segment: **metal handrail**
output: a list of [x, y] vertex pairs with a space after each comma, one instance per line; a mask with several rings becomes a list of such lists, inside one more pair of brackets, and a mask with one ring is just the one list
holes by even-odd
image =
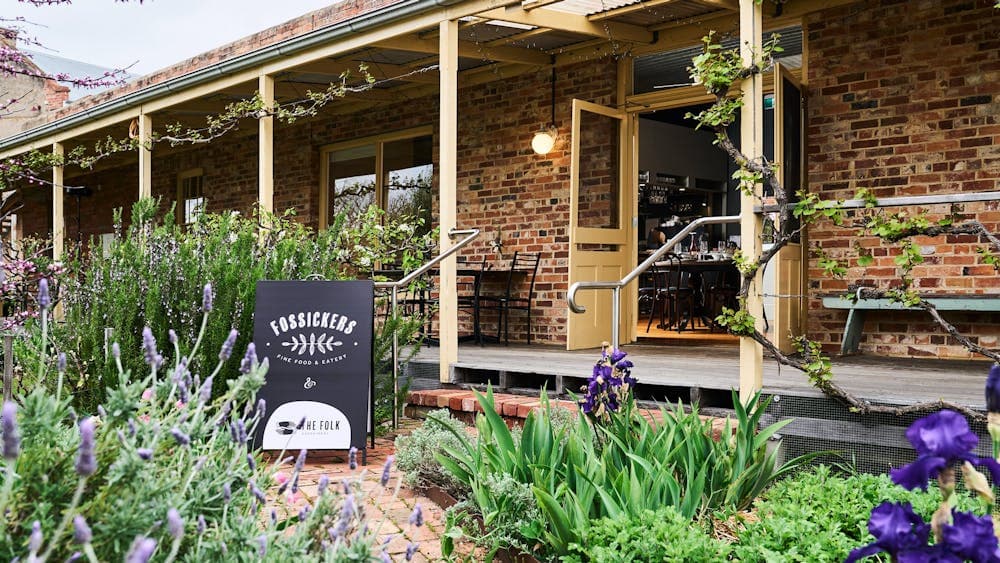
[[[393, 320], [397, 317], [398, 301], [398, 292], [401, 287], [405, 287], [435, 266], [455, 254], [474, 240], [481, 233], [480, 229], [472, 229], [451, 229], [448, 233], [449, 238], [453, 239], [459, 236], [465, 235], [465, 237], [442, 253], [432, 259], [399, 280], [393, 281], [375, 282], [374, 287], [381, 289], [391, 289], [391, 312]], [[398, 411], [396, 403], [398, 392], [399, 361], [398, 356], [398, 335], [394, 329], [392, 343], [393, 375], [393, 427], [398, 428]]]
[[614, 349], [618, 348], [620, 341], [620, 307], [621, 289], [630, 283], [654, 264], [695, 229], [707, 225], [738, 223], [741, 218], [737, 215], [733, 216], [703, 217], [692, 221], [622, 279], [617, 281], [586, 281], [574, 283], [569, 289], [567, 299], [570, 310], [574, 313], [581, 314], [585, 312], [586, 308], [576, 302], [576, 293], [581, 290], [611, 289], [613, 293], [612, 298], [612, 333], [610, 345]]

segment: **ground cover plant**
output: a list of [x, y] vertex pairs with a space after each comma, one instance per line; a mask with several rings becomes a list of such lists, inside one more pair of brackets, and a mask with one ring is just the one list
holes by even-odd
[[[109, 386], [117, 383], [117, 362], [127, 371], [137, 372], [144, 364], [140, 335], [145, 325], [161, 343], [176, 338], [194, 343], [200, 333], [203, 343], [189, 359], [190, 368], [206, 371], [217, 362], [217, 349], [237, 330], [236, 349], [244, 349], [252, 337], [256, 285], [259, 280], [348, 279], [369, 275], [379, 263], [399, 263], [404, 270], [420, 264], [435, 235], [416, 235], [418, 219], [400, 216], [390, 219], [375, 207], [360, 222], [348, 224], [340, 218], [328, 229], [316, 233], [289, 217], [250, 217], [233, 213], [201, 215], [193, 225], [177, 226], [172, 213], [150, 198], [135, 203], [127, 227], [119, 215], [117, 233], [107, 247], [94, 243], [71, 264], [74, 275], [67, 278], [62, 305], [66, 322], [54, 327], [52, 338], [55, 348], [67, 355], [66, 382], [73, 390], [75, 407], [88, 413], [108, 397]], [[396, 331], [401, 343], [416, 343], [420, 319], [378, 315], [375, 341], [377, 422], [390, 419], [393, 406], [391, 352], [392, 331]], [[37, 323], [29, 323], [15, 356], [23, 367], [21, 377], [29, 388], [34, 384], [40, 328]], [[238, 373], [239, 358], [229, 358], [212, 385], [213, 397], [226, 392], [228, 379]], [[215, 314], [206, 320], [200, 314], [203, 283], [212, 283], [211, 303]], [[121, 354], [116, 360], [110, 353], [110, 341], [119, 341]]]
[[[257, 426], [266, 414], [267, 404], [255, 398], [267, 372], [267, 360], [258, 361], [252, 344], [237, 359], [242, 367], [226, 382], [226, 390], [214, 399], [210, 391], [234, 352], [235, 334], [215, 351], [217, 358], [211, 371], [194, 368], [186, 361], [204, 344], [203, 331], [196, 335], [195, 345], [175, 339], [162, 349], [149, 330], [142, 334], [141, 352], [148, 363], [136, 372], [123, 369], [118, 343], [112, 345], [112, 356], [118, 368], [114, 384], [109, 385], [107, 401], [92, 416], [77, 414], [70, 404], [63, 353], [58, 354], [53, 372], [44, 371], [48, 363], [39, 361], [39, 377], [55, 381], [53, 393], [40, 386], [16, 402], [5, 402], [1, 415], [3, 470], [0, 510], [5, 522], [0, 539], [0, 558], [35, 562], [84, 558], [92, 562], [124, 559], [130, 562], [189, 560], [194, 561], [376, 561], [387, 557], [376, 540], [380, 523], [368, 521], [360, 499], [360, 482], [355, 474], [337, 483], [320, 482], [319, 490], [302, 508], [299, 476], [306, 458], [305, 450], [287, 458], [283, 451], [270, 463], [249, 447]], [[41, 310], [43, 355], [51, 349], [47, 340], [49, 295], [43, 279], [38, 300]], [[379, 494], [390, 499], [390, 460], [383, 470]], [[209, 317], [210, 299], [204, 299], [202, 316]], [[418, 511], [410, 522], [418, 526], [422, 519]], [[356, 467], [355, 453], [351, 451], [351, 470]], [[201, 294], [213, 295], [208, 285]], [[289, 472], [280, 480], [278, 470]]]

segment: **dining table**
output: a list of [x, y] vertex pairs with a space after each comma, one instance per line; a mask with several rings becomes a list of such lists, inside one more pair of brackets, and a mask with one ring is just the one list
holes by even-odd
[[[695, 293], [696, 313], [704, 325], [710, 327], [715, 326], [715, 322], [705, 308], [703, 274], [710, 272], [718, 272], [738, 275], [734, 260], [729, 255], [718, 253], [703, 253], [699, 254], [679, 254], [681, 271], [691, 274], [689, 285]], [[667, 261], [659, 261], [654, 264], [658, 269], [667, 269], [675, 266], [675, 262]], [[681, 323], [680, 331], [685, 328], [689, 319], [684, 319]]]

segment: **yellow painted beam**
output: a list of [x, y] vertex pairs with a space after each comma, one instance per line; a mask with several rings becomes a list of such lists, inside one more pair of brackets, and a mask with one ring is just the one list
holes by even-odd
[[[440, 252], [444, 253], [453, 245], [448, 232], [456, 227], [457, 213], [457, 177], [458, 61], [460, 49], [458, 34], [458, 23], [455, 19], [441, 22], [439, 26], [440, 59], [439, 148], [439, 206]], [[458, 359], [457, 270], [456, 260], [454, 256], [441, 262], [439, 286], [440, 290], [439, 325], [440, 351], [440, 381], [446, 383], [451, 381], [451, 367]]]
[[[258, 164], [258, 202], [261, 212], [274, 213], [274, 181], [273, 166], [274, 162], [273, 155], [274, 141], [273, 137], [274, 127], [274, 117], [270, 115], [264, 115], [258, 119], [259, 127], [258, 135], [259, 139]], [[273, 76], [262, 74], [259, 78], [259, 93], [265, 108], [269, 109], [274, 107], [274, 80]]]
[[[740, 122], [741, 130], [741, 150], [749, 158], [754, 159], [763, 155], [763, 81], [760, 73], [755, 73], [741, 83], [743, 99]], [[753, 211], [762, 192], [762, 185], [754, 184], [750, 195], [743, 191], [741, 197], [741, 250], [748, 261], [753, 262], [760, 257], [762, 250], [761, 234], [763, 230], [762, 217]], [[740, 337], [740, 370], [739, 385], [741, 401], [745, 404], [753, 395], [763, 387], [763, 353], [761, 345], [749, 337]], [[753, 65], [754, 53], [761, 53], [762, 37], [762, 7], [754, 0], [740, 0], [740, 48], [744, 66]], [[757, 319], [757, 329], [763, 332], [762, 272], [758, 270], [748, 292], [746, 307]]]
[[637, 12], [652, 11], [661, 6], [677, 2], [680, 0], [648, 0], [592, 14], [587, 17], [592, 21], [601, 21]]
[[[414, 72], [418, 70], [408, 65], [367, 62], [356, 60], [331, 60], [327, 59], [298, 67], [286, 73], [289, 80], [295, 80], [295, 73], [316, 74], [326, 74], [331, 76], [329, 82], [337, 81], [343, 72], [349, 72], [352, 77], [362, 77], [360, 70], [361, 65], [366, 65], [370, 74], [377, 79], [397, 79], [401, 81], [437, 85], [439, 81], [436, 67], [420, 72]], [[425, 66], [436, 66], [437, 62], [436, 55], [430, 64]], [[287, 77], [280, 77], [279, 81]]]
[[[52, 212], [53, 222], [52, 233], [53, 255], [53, 260], [61, 260], [64, 254], [65, 248], [64, 190], [64, 166], [58, 165], [53, 167], [52, 174]], [[53, 155], [58, 157], [64, 155], [64, 146], [58, 142], [51, 145]]]
[[591, 36], [610, 40], [637, 43], [652, 43], [655, 39], [653, 33], [640, 26], [609, 21], [598, 23], [592, 21], [585, 16], [545, 9], [538, 9], [527, 11], [517, 6], [509, 6], [505, 8], [499, 8], [480, 13], [478, 16], [490, 20], [497, 20]]
[[564, 0], [537, 0], [527, 4], [523, 4], [523, 8], [530, 11], [535, 9], [540, 8], [561, 2]]
[[138, 118], [139, 132], [138, 163], [139, 169], [138, 178], [139, 182], [138, 189], [138, 199], [152, 197], [152, 156], [151, 152], [152, 144], [152, 120], [149, 114], [141, 112]]
[[[506, 46], [490, 46], [477, 44], [469, 41], [459, 41], [456, 47], [458, 56], [488, 60], [541, 65], [550, 64], [551, 58], [549, 54], [539, 50]], [[414, 36], [398, 37], [377, 42], [374, 46], [421, 53], [438, 53], [439, 41], [424, 39]]]

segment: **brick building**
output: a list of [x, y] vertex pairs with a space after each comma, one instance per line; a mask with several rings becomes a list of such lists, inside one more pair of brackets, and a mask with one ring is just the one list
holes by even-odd
[[[689, 83], [686, 70], [702, 36], [712, 29], [735, 46], [741, 18], [753, 22], [754, 3], [731, 0], [515, 1], [347, 0], [68, 106], [47, 124], [0, 142], [3, 157], [40, 147], [64, 150], [110, 135], [123, 138], [133, 126], [144, 136], [173, 121], [192, 123], [258, 91], [281, 102], [297, 99], [364, 62], [379, 81], [372, 91], [349, 96], [312, 118], [287, 125], [265, 117], [205, 146], [155, 149], [108, 159], [92, 171], [56, 169], [67, 184], [90, 186], [93, 195], [76, 204], [56, 190], [25, 188], [22, 222], [26, 230], [77, 240], [111, 233], [112, 211], [146, 194], [211, 211], [294, 208], [302, 221], [321, 229], [346, 198], [339, 190], [361, 177], [386, 186], [393, 174], [421, 174], [433, 197], [431, 216], [443, 226], [482, 229], [467, 258], [493, 256], [496, 239], [505, 251], [541, 252], [533, 336], [543, 343], [586, 347], [607, 338], [610, 297], [597, 293], [581, 294], [589, 314], [568, 314], [566, 296], [572, 281], [620, 278], [635, 266], [647, 231], [664, 213], [637, 186], [661, 183], [676, 203], [685, 187], [713, 214], [739, 214], [742, 207], [730, 164], [683, 115], [708, 103], [703, 88]], [[755, 87], [759, 103], [747, 104], [767, 126], [763, 139], [742, 138], [789, 170], [800, 169], [809, 189], [831, 198], [848, 198], [859, 188], [873, 188], [877, 196], [991, 192], [1000, 180], [1000, 13], [990, 0], [899, 1], [800, 0], [757, 7], [763, 26], [741, 30], [745, 38], [780, 29], [785, 46], [782, 80], [766, 78]], [[801, 247], [787, 254], [769, 315], [777, 339], [803, 330], [835, 351], [843, 335], [846, 311], [823, 307], [821, 296], [846, 289], [846, 281], [825, 279]], [[974, 237], [918, 240], [928, 260], [916, 272], [923, 290], [961, 294], [1000, 294], [1000, 277], [977, 256]], [[870, 317], [861, 345], [862, 351], [895, 356], [968, 357], [920, 312], [884, 311]], [[852, 231], [821, 224], [810, 230], [808, 240], [846, 258], [855, 242], [871, 247], [877, 262], [865, 269], [852, 262], [851, 277], [876, 284], [896, 277], [890, 249], [873, 240], [856, 240]], [[997, 347], [1000, 315], [957, 312], [954, 322], [985, 347]], [[1000, 230], [1000, 201], [969, 203], [962, 209], [994, 231]], [[623, 300], [623, 341], [640, 337], [634, 287]], [[558, 129], [554, 148], [544, 156], [531, 151], [532, 135], [551, 124]], [[740, 227], [732, 225], [712, 229], [712, 241], [740, 240]], [[393, 186], [375, 200], [390, 205]], [[760, 239], [752, 229], [741, 243]], [[524, 323], [512, 328], [523, 339]]]

